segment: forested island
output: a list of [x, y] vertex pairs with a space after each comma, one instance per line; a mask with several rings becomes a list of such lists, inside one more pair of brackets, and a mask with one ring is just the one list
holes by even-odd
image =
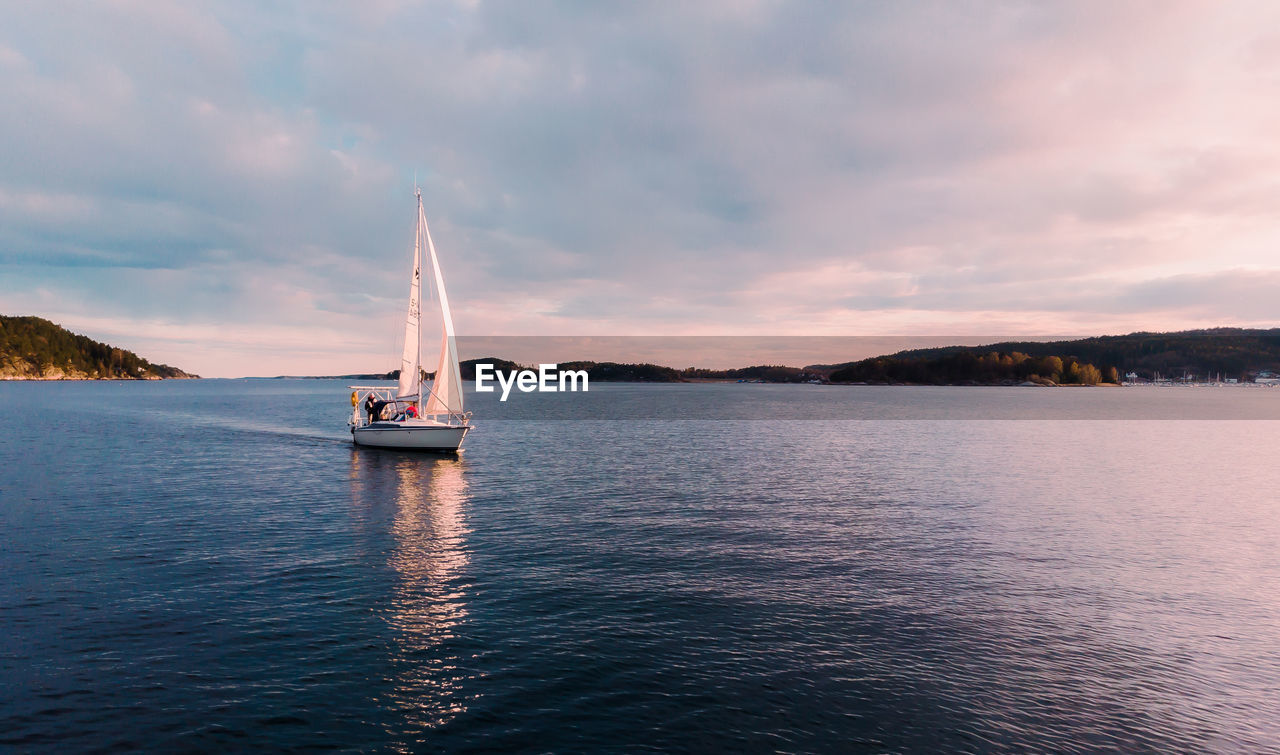
[[[581, 361], [559, 363], [560, 370], [584, 370], [596, 382], [656, 382], [725, 381], [784, 383], [885, 383], [939, 385], [1090, 385], [1118, 383], [1130, 376], [1137, 381], [1187, 376], [1252, 381], [1256, 376], [1280, 372], [1280, 329], [1217, 328], [1169, 333], [1138, 333], [1046, 342], [1024, 341], [906, 350], [892, 354], [838, 364], [818, 364], [801, 367], [765, 365], [719, 370], [692, 367], [679, 369], [655, 364]], [[40, 380], [197, 378], [172, 366], [150, 362], [134, 353], [71, 332], [44, 318], [0, 316], [0, 379]], [[476, 363], [493, 364], [499, 373], [533, 367], [495, 357], [464, 360], [460, 365], [463, 380], [474, 380]], [[399, 370], [389, 372], [332, 376], [346, 379], [397, 380]]]
[[779, 383], [804, 383], [817, 381], [821, 382], [829, 372], [806, 367], [802, 368], [779, 365], [758, 365], [749, 367], [719, 370], [715, 370], [689, 367], [680, 372], [681, 379], [689, 380], [737, 381]]
[[825, 372], [833, 382], [903, 382], [940, 384], [1024, 381], [1064, 384], [1094, 384], [1100, 382], [1116, 382], [1132, 373], [1138, 381], [1187, 376], [1248, 381], [1261, 373], [1280, 371], [1280, 329], [1217, 328], [1169, 333], [1139, 332], [1125, 335], [1045, 342], [1024, 341], [995, 343], [981, 346], [956, 346], [902, 351], [891, 355], [836, 365], [813, 365], [809, 369]]
[[[818, 364], [801, 367], [766, 365], [720, 370], [696, 368], [676, 369], [658, 365], [584, 361], [559, 364], [559, 369], [585, 369], [591, 381], [681, 382], [686, 381], [734, 381], [784, 383], [820, 382], [943, 385], [1085, 385], [1118, 384], [1130, 374], [1139, 381], [1184, 376], [1250, 381], [1260, 374], [1280, 371], [1280, 330], [1219, 328], [1171, 333], [1141, 333], [1044, 342], [1026, 341], [909, 350], [840, 364]], [[503, 365], [499, 369], [519, 369], [514, 362], [489, 358], [464, 362], [463, 375], [469, 380], [478, 361]]]
[[198, 377], [171, 366], [149, 362], [130, 351], [114, 347], [71, 332], [48, 320], [37, 317], [0, 316], [0, 379], [15, 380], [153, 379]]
[[1005, 352], [991, 351], [980, 356], [967, 350], [930, 357], [878, 357], [853, 363], [832, 371], [827, 379], [834, 383], [892, 383], [954, 385], [958, 384], [989, 385], [1031, 383], [1041, 385], [1096, 385], [1100, 383], [1118, 384], [1120, 380], [1117, 368], [1111, 365], [1101, 368], [1072, 356], [1051, 355], [1042, 357], [1033, 357], [1020, 351]]
[[[695, 368], [678, 369], [649, 363], [627, 363], [584, 361], [570, 361], [557, 364], [558, 370], [585, 370], [590, 381], [607, 382], [656, 382], [669, 383], [703, 381], [739, 381], [791, 383], [821, 381], [826, 373], [813, 371], [808, 368], [768, 365], [722, 370]], [[460, 373], [463, 380], [474, 380], [476, 364], [493, 364], [495, 373], [508, 373], [526, 369], [537, 370], [537, 364], [523, 365], [510, 360], [494, 357], [467, 359], [460, 362]], [[338, 379], [392, 381], [399, 379], [399, 369], [383, 373], [363, 373], [323, 376], [277, 376], [281, 378]], [[423, 379], [433, 377], [434, 373], [422, 370]]]
[[[682, 370], [649, 363], [627, 363], [584, 361], [572, 361], [557, 364], [558, 370], [584, 370], [591, 381], [610, 382], [678, 382], [703, 381], [740, 381], [791, 383], [808, 382], [821, 379], [824, 375], [802, 368], [774, 365], [765, 365], [723, 370], [715, 370], [690, 367]], [[498, 372], [522, 369], [522, 366], [508, 360], [489, 358], [462, 362], [462, 377], [471, 380], [474, 376], [474, 365], [478, 363], [493, 363]]]
[[[561, 362], [556, 366], [561, 370], [583, 370], [587, 372], [589, 380], [605, 382], [670, 382], [713, 381], [792, 382], [797, 383], [821, 379], [822, 375], [803, 368], [774, 365], [765, 365], [723, 370], [715, 370], [689, 367], [681, 370], [670, 367], [648, 363], [627, 363], [584, 361]], [[462, 373], [465, 380], [474, 377], [474, 363], [495, 363], [497, 371], [520, 370], [521, 366], [507, 360], [488, 358], [462, 362]]]
[[[850, 362], [804, 366], [762, 365], [733, 369], [675, 368], [655, 364], [583, 361], [561, 362], [557, 369], [586, 371], [591, 382], [678, 382], [723, 381], [781, 383], [854, 383], [942, 385], [1084, 385], [1117, 384], [1132, 374], [1136, 381], [1184, 377], [1234, 379], [1243, 382], [1280, 370], [1280, 329], [1256, 330], [1223, 328], [1171, 333], [1143, 333], [1046, 342], [1025, 341], [909, 350]], [[496, 373], [538, 368], [495, 357], [464, 360], [460, 365], [463, 380], [474, 380], [476, 363], [494, 364]], [[347, 379], [397, 380], [398, 370], [385, 373], [333, 376]]]

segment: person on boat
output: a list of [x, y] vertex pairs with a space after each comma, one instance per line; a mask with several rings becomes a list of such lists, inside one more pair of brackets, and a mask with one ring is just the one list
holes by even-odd
[[371, 391], [367, 396], [364, 403], [364, 407], [368, 417], [368, 422], [371, 423], [375, 421], [375, 409], [377, 401], [376, 396]]
[[415, 404], [410, 404], [405, 411], [405, 417], [410, 418], [417, 418], [417, 410]]

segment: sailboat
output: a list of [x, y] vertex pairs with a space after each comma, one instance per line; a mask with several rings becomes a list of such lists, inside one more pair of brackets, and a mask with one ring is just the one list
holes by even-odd
[[[439, 261], [427, 224], [420, 190], [416, 190], [418, 211], [409, 301], [405, 324], [405, 336], [398, 385], [394, 388], [375, 386], [351, 386], [352, 413], [348, 422], [355, 445], [443, 452], [456, 452], [471, 428], [469, 412], [465, 412], [461, 375], [450, 308]], [[429, 256], [440, 308], [442, 330], [436, 370], [429, 381], [423, 377], [421, 336], [422, 294], [421, 267], [424, 246]]]

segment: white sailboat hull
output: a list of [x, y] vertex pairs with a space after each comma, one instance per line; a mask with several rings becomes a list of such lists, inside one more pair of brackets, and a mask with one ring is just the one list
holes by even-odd
[[445, 425], [407, 421], [400, 423], [380, 422], [351, 429], [355, 445], [384, 448], [446, 452], [457, 451], [470, 428], [470, 425]]

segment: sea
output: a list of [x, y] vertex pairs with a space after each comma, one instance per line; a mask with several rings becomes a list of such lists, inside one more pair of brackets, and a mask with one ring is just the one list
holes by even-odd
[[587, 394], [468, 394], [475, 427], [456, 457], [354, 448], [345, 422], [351, 411], [347, 382], [324, 380], [205, 380], [146, 382], [0, 383], [0, 750], [20, 752], [314, 750], [389, 752], [1280, 752], [1280, 388], [1042, 388], [596, 383]]

